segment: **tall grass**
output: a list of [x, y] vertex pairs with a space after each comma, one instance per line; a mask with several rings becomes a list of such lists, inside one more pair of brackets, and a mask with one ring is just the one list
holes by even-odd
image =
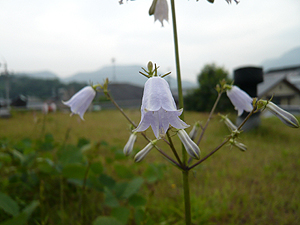
[[[202, 164], [195, 168], [190, 179], [191, 183], [192, 205], [192, 223], [197, 224], [300, 224], [300, 161], [299, 130], [286, 127], [276, 118], [263, 119], [260, 127], [249, 132], [242, 133], [239, 141], [247, 145], [249, 150], [242, 152], [227, 145]], [[25, 138], [37, 139], [47, 133], [51, 133], [56, 142], [76, 144], [79, 138], [84, 138], [94, 142], [104, 141], [116, 149], [122, 149], [130, 134], [127, 121], [115, 110], [87, 113], [83, 122], [76, 116], [71, 117], [66, 113], [49, 114], [44, 118], [42, 114], [24, 113], [14, 113], [12, 119], [0, 119], [0, 138], [6, 138], [15, 143]], [[178, 171], [170, 166], [163, 167], [163, 179], [153, 183], [143, 185], [140, 192], [147, 200], [146, 206], [147, 210], [148, 224], [184, 224], [184, 209], [182, 204], [181, 177]], [[219, 118], [215, 115], [200, 145], [201, 153], [203, 157], [219, 144], [229, 133], [225, 125], [219, 122]], [[164, 159], [154, 150], [141, 163], [135, 164], [131, 157], [120, 162], [132, 168], [132, 173], [144, 177], [145, 169], [150, 164], [165, 163]], [[86, 200], [89, 216], [96, 216], [98, 211], [93, 206], [99, 207], [95, 201], [102, 201], [101, 196], [97, 197], [87, 194]], [[65, 218], [66, 224], [76, 224], [76, 216], [70, 214], [74, 205], [78, 204], [78, 199], [73, 197], [73, 202], [64, 206], [66, 213]], [[186, 112], [187, 123], [192, 125], [197, 120], [204, 121], [207, 117], [205, 113]], [[96, 157], [107, 159], [112, 154], [109, 149], [99, 149]], [[140, 118], [139, 110], [127, 110], [126, 112], [134, 121], [138, 122]], [[59, 208], [49, 206], [50, 202], [44, 202], [44, 207], [51, 211], [48, 215], [62, 213]], [[135, 145], [135, 152], [145, 146], [147, 142], [140, 135]], [[59, 197], [59, 188], [52, 195], [54, 203]], [[108, 165], [107, 169], [111, 170], [111, 174], [116, 174], [115, 167]], [[163, 142], [159, 143], [165, 151], [169, 151]], [[75, 189], [67, 195], [74, 195], [79, 190]], [[54, 220], [49, 219], [48, 224], [56, 224]], [[151, 136], [152, 131], [146, 134]], [[175, 144], [180, 144], [178, 140]]]

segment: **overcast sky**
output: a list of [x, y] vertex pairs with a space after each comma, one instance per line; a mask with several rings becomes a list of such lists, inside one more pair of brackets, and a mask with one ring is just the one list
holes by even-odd
[[[6, 60], [10, 71], [16, 72], [49, 70], [62, 77], [70, 76], [79, 71], [94, 71], [104, 66], [111, 65], [112, 58], [116, 58], [116, 65], [132, 64], [137, 65], [146, 65], [149, 59], [161, 66], [161, 72], [172, 71], [175, 75], [175, 70], [171, 13], [164, 27], [147, 14], [153, 0], [124, 1], [124, 5], [119, 5], [117, 0], [0, 0], [0, 61]], [[204, 0], [176, 0], [177, 20], [179, 39], [179, 47], [182, 73], [183, 79], [195, 81], [197, 75], [205, 64], [214, 62], [218, 65], [224, 66], [231, 74], [234, 68], [246, 65], [259, 65], [263, 60], [277, 57], [293, 48], [300, 46], [300, 0], [241, 0], [239, 4], [228, 5], [225, 0], [216, 0], [213, 5]]]

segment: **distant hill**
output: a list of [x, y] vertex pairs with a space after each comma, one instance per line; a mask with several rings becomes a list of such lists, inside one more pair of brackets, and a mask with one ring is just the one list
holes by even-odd
[[270, 59], [268, 59], [262, 62], [262, 65], [265, 71], [269, 70], [270, 69], [285, 67], [292, 66], [300, 65], [300, 46], [295, 48], [294, 48], [280, 56], [281, 57]]
[[[126, 83], [138, 86], [143, 87], [145, 82], [146, 82], [147, 78], [138, 73], [142, 70], [140, 65], [121, 65], [119, 66], [105, 66], [98, 70], [90, 72], [80, 72], [66, 78], [60, 78], [57, 74], [47, 71], [21, 73], [15, 74], [21, 76], [26, 76], [34, 78], [49, 79], [58, 79], [65, 83], [75, 82], [84, 83], [94, 82], [92, 83], [102, 83], [107, 77], [111, 83]], [[165, 79], [169, 82], [171, 89], [177, 89], [177, 80], [170, 76], [167, 76]], [[182, 84], [183, 89], [187, 89], [196, 88], [198, 84], [191, 82], [187, 81], [183, 81]], [[164, 73], [165, 71], [160, 72]]]
[[[115, 66], [115, 68], [112, 66], [107, 66], [100, 69], [96, 71], [90, 72], [81, 72], [69, 77], [62, 79], [62, 81], [67, 83], [72, 81], [85, 82], [102, 83], [107, 77], [111, 82], [118, 83], [125, 83], [132, 84], [138, 86], [143, 86], [147, 79], [147, 78], [138, 72], [142, 70], [140, 65], [125, 65], [121, 66]], [[177, 80], [170, 76], [167, 76], [165, 79], [169, 82], [171, 89], [177, 89]], [[188, 89], [197, 87], [197, 84], [187, 81], [182, 81], [182, 85], [184, 89]]]

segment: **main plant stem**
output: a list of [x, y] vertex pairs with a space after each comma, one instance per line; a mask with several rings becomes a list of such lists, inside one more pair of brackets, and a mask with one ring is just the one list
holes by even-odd
[[[180, 65], [179, 56], [178, 39], [177, 30], [176, 19], [175, 8], [175, 4], [174, 0], [170, 0], [171, 4], [172, 19], [173, 31], [174, 40], [175, 60], [176, 64], [177, 82], [178, 93], [179, 109], [183, 109], [184, 105], [183, 102], [182, 85], [181, 78]], [[191, 225], [191, 208], [190, 199], [189, 178], [189, 170], [184, 168], [182, 172], [183, 180], [183, 185], [185, 212], [185, 217], [186, 225]], [[183, 146], [182, 147], [182, 166], [186, 168], [187, 160], [187, 154]], [[184, 119], [184, 115], [183, 111], [180, 117], [183, 121]]]

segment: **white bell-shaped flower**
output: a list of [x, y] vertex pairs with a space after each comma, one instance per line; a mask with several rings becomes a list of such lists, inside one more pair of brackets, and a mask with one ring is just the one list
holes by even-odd
[[92, 86], [87, 86], [83, 88], [78, 92], [74, 95], [72, 97], [70, 100], [62, 103], [70, 107], [71, 109], [72, 114], [71, 115], [75, 114], [79, 114], [82, 120], [84, 120], [83, 115], [84, 117], [84, 114], [90, 105], [94, 98], [96, 94], [96, 92]]
[[146, 83], [145, 83], [141, 109], [141, 120], [137, 128], [132, 131], [139, 132], [144, 131], [150, 126], [151, 126], [155, 136], [158, 139], [164, 137], [170, 125], [178, 129], [184, 129], [190, 126], [179, 118], [183, 110], [177, 110], [175, 102], [170, 90], [168, 83], [162, 77], [155, 76], [148, 79]]
[[235, 107], [235, 108], [238, 112], [238, 116], [241, 116], [243, 112], [244, 111], [251, 112], [253, 108], [252, 101], [253, 103], [253, 100], [246, 92], [242, 90], [238, 87], [233, 85], [226, 91], [227, 93], [227, 95], [232, 103]]
[[166, 0], [153, 0], [152, 4], [149, 10], [149, 14], [152, 15], [154, 14], [154, 21], [159, 20], [163, 27], [163, 20], [169, 21], [168, 20], [168, 4]]

